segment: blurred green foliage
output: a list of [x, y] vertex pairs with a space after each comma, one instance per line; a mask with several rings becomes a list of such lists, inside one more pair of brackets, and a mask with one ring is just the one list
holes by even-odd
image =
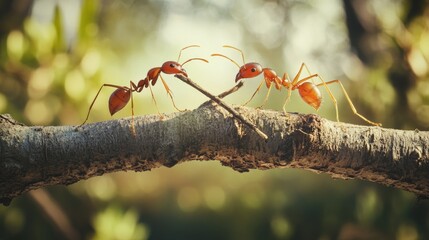
[[[279, 73], [286, 71], [293, 75], [302, 61], [327, 78], [338, 78], [344, 83], [358, 110], [370, 119], [389, 127], [427, 130], [429, 125], [429, 107], [428, 63], [429, 59], [428, 2], [421, 0], [416, 14], [414, 4], [404, 1], [353, 1], [355, 6], [349, 11], [342, 2], [294, 1], [189, 1], [140, 1], [122, 0], [94, 1], [85, 0], [72, 6], [60, 1], [24, 1], [14, 4], [0, 4], [2, 16], [9, 23], [0, 25], [0, 113], [11, 113], [15, 119], [31, 125], [61, 125], [81, 123], [96, 92], [103, 83], [124, 84], [142, 78], [149, 69], [167, 60], [176, 60], [179, 48], [196, 43], [203, 45], [201, 50], [183, 54], [190, 56], [206, 57], [213, 52], [225, 53], [238, 60], [241, 56], [221, 48], [222, 44], [231, 44], [243, 49], [247, 61], [259, 61], [265, 66], [271, 66]], [[357, 180], [334, 180], [327, 176], [294, 169], [280, 169], [239, 174], [216, 163], [189, 162], [170, 169], [164, 168], [142, 173], [116, 173], [93, 178], [68, 186], [53, 186], [46, 189], [65, 214], [80, 237], [86, 239], [403, 239], [429, 239], [429, 205], [409, 193]], [[0, 239], [66, 239], [30, 194], [17, 198], [9, 207], [0, 207]], [[197, 82], [214, 93], [230, 88], [237, 68], [226, 61], [211, 59], [209, 66], [189, 65], [188, 71]], [[206, 99], [196, 94], [189, 101], [189, 88], [166, 78], [182, 108], [193, 108]], [[111, 90], [104, 90], [94, 106], [89, 121], [109, 120], [107, 100]], [[149, 94], [144, 92], [136, 98], [136, 114], [155, 113]], [[337, 87], [331, 86], [341, 104], [340, 117], [343, 121], [361, 123], [351, 112]], [[249, 81], [241, 91], [227, 98], [227, 102], [238, 103], [248, 99], [258, 83]], [[174, 111], [161, 86], [153, 89], [163, 112]], [[314, 112], [295, 95], [288, 106], [289, 111]], [[280, 109], [286, 92], [273, 92], [268, 108]], [[364, 27], [360, 32], [344, 23], [354, 10]], [[334, 120], [333, 106], [327, 99], [319, 114]], [[253, 104], [258, 105], [267, 90], [262, 90]], [[130, 111], [125, 108], [117, 117], [130, 116]], [[17, 14], [16, 9], [32, 9], [26, 14]], [[76, 7], [77, 16], [69, 16]], [[44, 21], [38, 15], [51, 17]], [[363, 8], [355, 7], [358, 2]]]

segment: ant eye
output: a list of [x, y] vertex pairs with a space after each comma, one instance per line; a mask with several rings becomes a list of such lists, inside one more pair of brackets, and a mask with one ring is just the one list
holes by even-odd
[[251, 71], [252, 72], [256, 72], [256, 68], [252, 68]]
[[175, 64], [171, 63], [170, 66], [172, 68], [176, 67], [175, 66]]

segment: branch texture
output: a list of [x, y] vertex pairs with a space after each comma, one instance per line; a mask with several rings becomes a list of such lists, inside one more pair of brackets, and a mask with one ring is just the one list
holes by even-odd
[[208, 102], [195, 110], [182, 113], [167, 114], [162, 121], [157, 115], [148, 115], [135, 118], [136, 136], [131, 133], [131, 118], [89, 124], [77, 129], [73, 126], [28, 127], [16, 122], [7, 115], [1, 115], [0, 122], [0, 201], [6, 205], [15, 197], [27, 191], [48, 185], [59, 184], [69, 184], [105, 173], [124, 170], [143, 171], [164, 165], [170, 167], [180, 162], [192, 160], [218, 160], [224, 165], [241, 172], [251, 169], [266, 169], [282, 167], [301, 168], [326, 173], [338, 178], [358, 178], [413, 192], [420, 196], [429, 197], [429, 132], [396, 130], [377, 127], [360, 126], [329, 121], [313, 114], [306, 115], [253, 109], [242, 107], [234, 109], [269, 136], [266, 140], [234, 118], [225, 109]]

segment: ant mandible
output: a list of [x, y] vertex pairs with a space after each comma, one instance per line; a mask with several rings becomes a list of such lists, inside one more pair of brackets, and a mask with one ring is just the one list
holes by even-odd
[[[285, 87], [288, 91], [287, 96], [282, 108], [285, 114], [286, 112], [286, 106], [291, 96], [291, 92], [297, 89], [302, 99], [316, 110], [318, 110], [321, 104], [322, 96], [318, 87], [323, 86], [325, 87], [329, 95], [335, 106], [337, 120], [339, 123], [339, 117], [337, 101], [327, 85], [334, 83], [338, 83], [340, 86], [354, 114], [361, 118], [363, 120], [372, 125], [381, 126], [381, 124], [369, 120], [358, 112], [354, 106], [343, 85], [339, 80], [333, 80], [325, 82], [319, 74], [311, 74], [305, 63], [302, 63], [297, 73], [291, 82], [288, 75], [286, 72], [282, 78], [278, 77], [274, 70], [270, 68], [263, 68], [260, 64], [255, 62], [245, 63], [244, 58], [244, 53], [239, 49], [235, 47], [226, 45], [222, 47], [234, 49], [240, 52], [243, 60], [243, 65], [241, 66], [232, 59], [224, 55], [216, 53], [211, 56], [218, 56], [226, 58], [238, 66], [239, 70], [234, 81], [238, 82], [242, 79], [255, 77], [263, 73], [264, 79], [259, 85], [249, 100], [242, 105], [245, 105], [249, 103], [260, 89], [264, 81], [265, 81], [268, 91], [261, 106], [265, 105], [271, 90], [272, 83], [275, 84], [276, 89], [281, 90], [281, 86]], [[309, 76], [301, 78], [301, 74], [304, 67], [309, 74]], [[320, 79], [321, 83], [317, 84], [309, 81], [316, 77]]]
[[185, 111], [179, 109], [176, 105], [173, 99], [172, 92], [165, 81], [161, 75], [161, 73], [168, 74], [181, 74], [187, 77], [188, 76], [186, 71], [183, 67], [183, 65], [191, 61], [196, 60], [200, 60], [205, 62], [209, 62], [205, 59], [201, 58], [192, 58], [187, 60], [180, 65], [179, 61], [183, 50], [193, 47], [200, 47], [197, 45], [191, 45], [181, 49], [177, 61], [168, 61], [164, 62], [162, 66], [153, 68], [148, 71], [146, 78], [142, 79], [136, 84], [130, 80], [130, 87], [111, 84], [103, 84], [98, 91], [96, 95], [89, 108], [85, 121], [77, 127], [84, 125], [87, 121], [92, 108], [99, 94], [104, 87], [111, 87], [116, 89], [111, 95], [109, 99], [109, 111], [112, 116], [126, 106], [131, 98], [132, 125], [133, 133], [135, 133], [134, 124], [134, 105], [132, 95], [133, 91], [139, 93], [145, 88], [149, 88], [151, 92], [151, 95], [158, 112], [161, 116], [151, 87], [155, 85], [159, 77], [161, 80], [167, 93], [171, 99], [172, 102], [175, 109], [179, 111]]

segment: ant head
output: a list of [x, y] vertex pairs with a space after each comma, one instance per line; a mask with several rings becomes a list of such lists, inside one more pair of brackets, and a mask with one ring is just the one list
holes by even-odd
[[243, 78], [252, 78], [257, 76], [263, 72], [262, 66], [258, 63], [246, 63], [245, 65], [241, 66], [238, 73], [237, 73], [235, 81], [237, 82], [238, 81]]
[[164, 63], [161, 68], [161, 71], [166, 74], [179, 74], [179, 73], [184, 75], [184, 76], [188, 77], [188, 76], [185, 69], [182, 66], [182, 65], [177, 62], [173, 61], [168, 61]]

